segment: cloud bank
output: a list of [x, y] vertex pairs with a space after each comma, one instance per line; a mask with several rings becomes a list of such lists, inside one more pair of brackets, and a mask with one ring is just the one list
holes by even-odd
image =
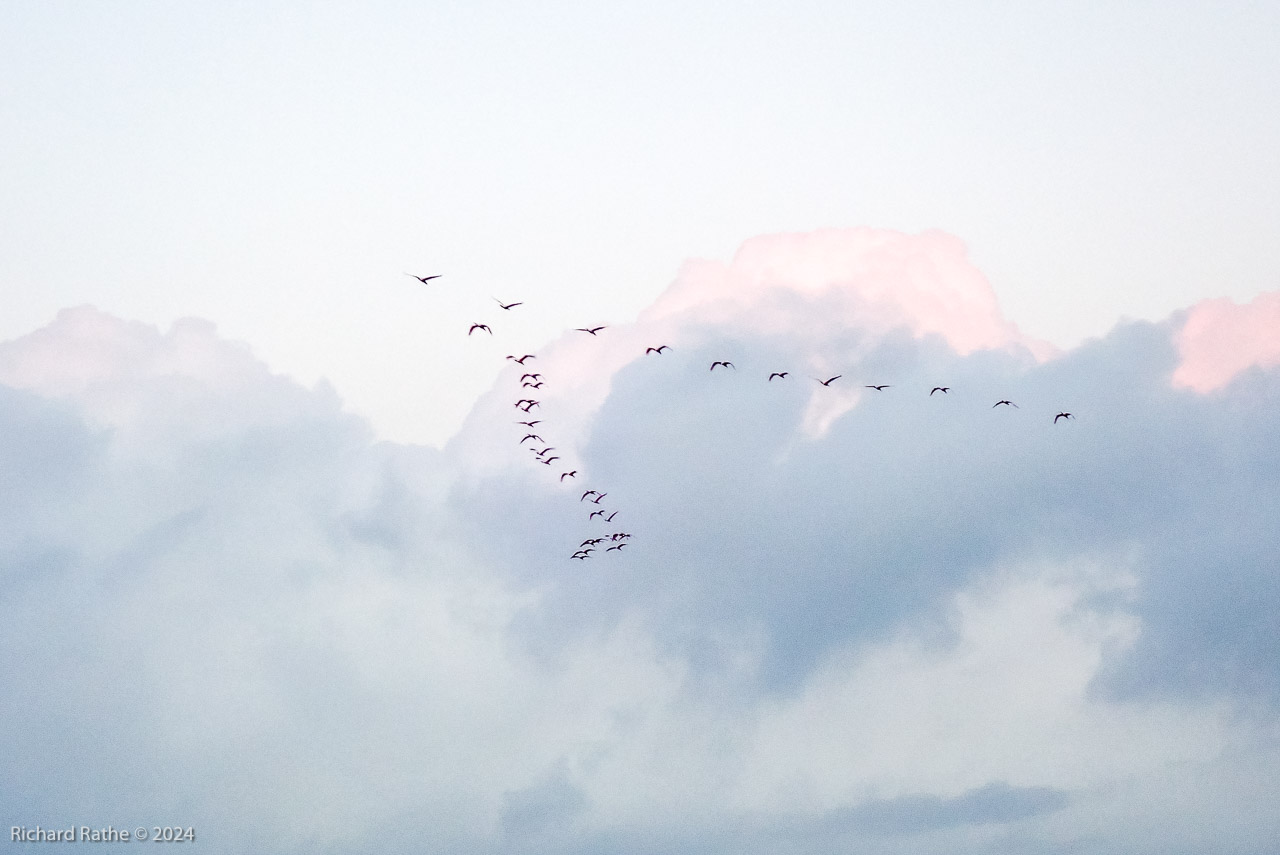
[[[520, 367], [507, 364], [455, 440], [440, 450], [380, 443], [326, 386], [298, 387], [198, 320], [161, 331], [80, 307], [0, 350], [0, 581], [3, 702], [0, 797], [14, 826], [193, 824], [207, 852], [829, 852], [1268, 852], [1275, 838], [1280, 690], [1280, 532], [1280, 416], [1273, 294], [1242, 307], [1207, 303], [1159, 324], [1131, 323], [1060, 355], [1018, 333], [954, 237], [857, 230], [754, 238], [728, 264], [692, 263], [638, 322], [591, 337], [571, 332], [537, 353], [547, 384], [535, 417], [576, 478], [562, 480], [519, 443]], [[579, 542], [622, 528], [633, 536], [624, 550], [571, 561]], [[587, 519], [587, 488], [603, 490], [617, 525]]]

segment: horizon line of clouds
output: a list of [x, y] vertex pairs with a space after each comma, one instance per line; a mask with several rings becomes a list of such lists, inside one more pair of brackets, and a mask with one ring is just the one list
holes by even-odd
[[[5, 750], [0, 799], [25, 810], [187, 806], [209, 825], [243, 822], [284, 852], [353, 850], [364, 832], [398, 816], [412, 829], [388, 851], [663, 851], [662, 841], [705, 851], [804, 851], [857, 841], [878, 852], [999, 852], [1003, 841], [1034, 849], [1173, 851], [1208, 826], [1246, 852], [1273, 837], [1280, 666], [1272, 631], [1280, 611], [1269, 517], [1277, 512], [1276, 371], [1253, 338], [1229, 381], [1209, 394], [1174, 385], [1184, 318], [1119, 325], [1107, 335], [1042, 361], [1002, 316], [956, 240], [867, 231], [754, 240], [734, 263], [686, 268], [657, 311], [597, 342], [568, 334], [540, 354], [563, 391], [547, 397], [549, 417], [589, 476], [623, 497], [637, 545], [615, 564], [567, 565], [558, 547], [577, 499], [513, 453], [506, 370], [443, 450], [384, 443], [325, 386], [303, 389], [200, 320], [163, 331], [81, 307], [0, 349], [0, 481], [13, 502], [0, 511], [0, 592], [13, 606], [2, 676], [23, 701], [2, 711], [7, 731], [25, 735]], [[798, 363], [892, 372], [908, 387], [944, 371], [973, 393], [950, 403], [904, 394], [836, 412], [819, 431], [803, 428], [817, 388], [775, 388], [705, 371], [724, 347]], [[1088, 402], [1088, 416], [1065, 430], [991, 415], [973, 402], [989, 387]], [[88, 733], [104, 755], [73, 779], [37, 760]], [[670, 356], [641, 358], [657, 333], [680, 342]], [[79, 691], [59, 707], [48, 675]], [[162, 772], [178, 761], [190, 772], [177, 786]]]

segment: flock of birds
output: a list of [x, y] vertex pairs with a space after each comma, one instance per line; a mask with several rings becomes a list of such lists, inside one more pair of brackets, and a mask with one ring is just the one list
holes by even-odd
[[[536, 463], [551, 467], [553, 463], [562, 459], [538, 432], [544, 419], [526, 419], [513, 422], [525, 431], [518, 444], [529, 449]], [[597, 552], [621, 552], [632, 535], [624, 530], [584, 539], [570, 556], [570, 560], [588, 560]], [[587, 488], [577, 501], [589, 505], [588, 522], [598, 519], [610, 525], [621, 511], [601, 504], [609, 493]], [[519, 394], [535, 394], [546, 382], [542, 374], [534, 371], [527, 371], [519, 377], [521, 389], [534, 391]], [[514, 402], [514, 407], [527, 415], [541, 406], [541, 401], [531, 397], [522, 397]], [[535, 354], [526, 353], [521, 355], [509, 354], [504, 358], [524, 367], [529, 360], [537, 359]], [[470, 325], [466, 335], [482, 332], [492, 336], [494, 331], [488, 324], [476, 322]], [[729, 360], [715, 360], [708, 369], [714, 373], [718, 368], [737, 371], [736, 366]], [[671, 349], [667, 344], [646, 347], [643, 354], [661, 356]], [[769, 374], [766, 383], [791, 378], [790, 371], [776, 371]], [[608, 326], [578, 327], [574, 331], [596, 336]], [[838, 374], [827, 378], [811, 378], [824, 387], [829, 387], [844, 375]], [[578, 470], [565, 468], [559, 475], [559, 482], [577, 478]], [[511, 311], [524, 302], [505, 302], [495, 297], [495, 301], [503, 311]], [[406, 273], [426, 286], [442, 274], [422, 276]], [[1076, 418], [1072, 412], [1060, 411], [1053, 418], [1053, 423]], [[993, 409], [1003, 407], [1020, 408], [1012, 400], [1002, 399], [992, 405]], [[892, 388], [892, 384], [865, 384], [864, 388], [880, 392]], [[947, 386], [933, 386], [929, 393], [930, 398], [939, 392], [946, 396], [952, 389]]]

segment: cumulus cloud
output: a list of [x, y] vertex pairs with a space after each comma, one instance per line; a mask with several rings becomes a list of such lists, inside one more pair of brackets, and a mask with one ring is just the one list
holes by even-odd
[[1251, 303], [1241, 306], [1226, 298], [1203, 301], [1190, 309], [1177, 337], [1181, 361], [1173, 376], [1175, 384], [1206, 393], [1223, 387], [1242, 371], [1253, 366], [1270, 368], [1280, 364], [1280, 293], [1261, 294]]
[[[1279, 373], [1251, 345], [1248, 370], [1203, 389], [1183, 376], [1196, 310], [1163, 323], [1128, 324], [1062, 355], [1020, 335], [953, 237], [858, 230], [755, 238], [729, 264], [693, 263], [638, 321], [591, 337], [573, 331], [539, 351], [541, 432], [580, 476], [563, 481], [519, 443], [519, 367], [507, 363], [458, 436], [443, 450], [379, 443], [326, 385], [303, 389], [194, 319], [162, 331], [81, 308], [0, 349], [0, 574], [3, 704], [0, 795], [15, 825], [193, 823], [214, 852], [664, 852], [873, 852], [1263, 850], [1274, 837], [1280, 690], [1280, 544]], [[624, 551], [570, 560], [581, 540], [619, 529], [633, 534]], [[604, 527], [578, 498], [588, 486], [605, 492], [618, 524]]]

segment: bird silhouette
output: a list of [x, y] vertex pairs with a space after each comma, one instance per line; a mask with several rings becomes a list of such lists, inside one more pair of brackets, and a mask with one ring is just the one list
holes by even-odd
[[1007, 405], [1016, 408], [1019, 406], [1008, 400], [1002, 400], [994, 404], [993, 408], [997, 407], [1001, 405]]
[[555, 450], [555, 447], [546, 447], [539, 451], [531, 449], [540, 458], [551, 451]]
[[944, 394], [948, 393], [951, 387], [934, 387], [930, 393], [930, 397], [936, 392], [940, 391]]
[[536, 389], [541, 387], [545, 381], [539, 381], [537, 382], [528, 382], [522, 383], [522, 388], [532, 388]]
[[557, 456], [552, 456], [552, 457], [540, 460], [540, 462], [544, 464], [549, 465], [554, 461], [561, 458]]
[[605, 512], [603, 509], [601, 509], [592, 512], [589, 516], [589, 519], [593, 519], [598, 516], [604, 517]]
[[619, 511], [615, 511], [604, 519], [607, 522], [612, 522], [614, 517], [619, 513]]
[[813, 378], [818, 382], [825, 387], [829, 387], [834, 380], [838, 379], [843, 375], [836, 375], [826, 380], [822, 380], [818, 378]]
[[408, 275], [424, 284], [428, 284], [433, 279], [442, 277], [439, 274], [426, 276], [427, 277], [418, 276], [414, 274], [407, 273], [404, 275]]
[[509, 310], [524, 303], [520, 302], [516, 302], [505, 304], [499, 299], [495, 297], [495, 301], [499, 304], [501, 308], [505, 310]]
[[710, 370], [714, 372], [714, 368], [718, 366], [724, 366], [728, 368], [736, 368], [731, 362], [725, 361], [716, 361], [711, 364]]
[[1064, 418], [1071, 420], [1074, 418], [1073, 414], [1068, 412], [1059, 412], [1054, 418], [1054, 424], [1056, 424], [1059, 419]]
[[478, 329], [483, 330], [492, 335], [492, 331], [488, 325], [477, 323], [473, 323], [468, 332], [468, 336]]
[[607, 493], [597, 493], [596, 496], [592, 503], [599, 504], [604, 497], [608, 495]]
[[521, 365], [523, 365], [527, 359], [536, 358], [536, 356], [532, 354], [526, 354], [519, 357], [512, 355], [507, 355], [505, 359], [511, 360]]
[[523, 442], [530, 439], [534, 439], [540, 442], [545, 440], [539, 436], [535, 434], [529, 434], [522, 438], [519, 444], [523, 444]]
[[620, 551], [623, 547], [628, 545], [624, 542], [607, 548], [606, 551]]
[[669, 345], [662, 345], [658, 347], [647, 347], [645, 351], [645, 355], [652, 353], [661, 355], [665, 350], [669, 349]]
[[789, 374], [789, 372], [774, 372], [769, 375], [768, 381], [771, 382], [775, 378], [785, 379]]
[[538, 380], [543, 376], [539, 373], [524, 373], [520, 379], [522, 383], [526, 380]]
[[891, 386], [888, 384], [883, 384], [879, 385], [867, 385], [866, 388], [875, 389], [873, 390], [882, 391]]
[[606, 326], [602, 325], [591, 328], [576, 328], [575, 331], [580, 331], [588, 333], [594, 336], [601, 330], [606, 328]]
[[591, 495], [598, 495], [597, 491], [588, 489], [590, 490], [585, 491], [580, 498], [580, 502], [584, 500]]
[[572, 477], [576, 478], [577, 470], [572, 470], [574, 471], [565, 472], [560, 475], [560, 479], [561, 483], [567, 477]]
[[540, 424], [542, 420], [532, 420], [530, 421], [525, 421], [517, 422], [517, 424], [527, 426], [531, 428], [538, 424]]

